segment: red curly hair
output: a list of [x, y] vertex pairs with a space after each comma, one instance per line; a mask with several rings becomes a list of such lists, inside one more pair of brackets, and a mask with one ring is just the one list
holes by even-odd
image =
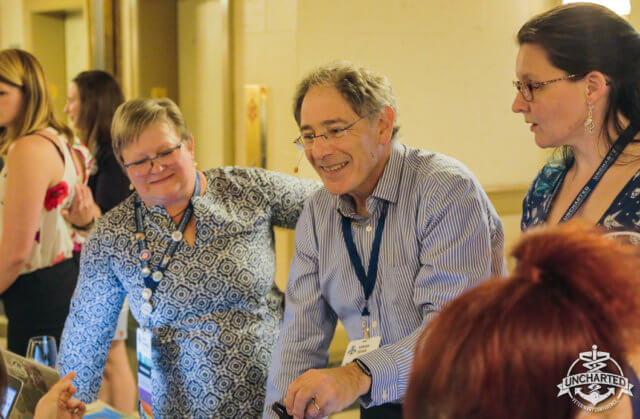
[[417, 344], [412, 373], [403, 408], [406, 419], [447, 418], [573, 418], [579, 409], [566, 396], [558, 398], [558, 385], [580, 353], [590, 350], [594, 344], [617, 360], [623, 361], [630, 348], [636, 348], [640, 340], [640, 302], [639, 259], [635, 249], [620, 244], [587, 227], [573, 223], [529, 231], [519, 242], [512, 254], [517, 260], [515, 271], [507, 278], [492, 279], [463, 294], [446, 306], [424, 331]]

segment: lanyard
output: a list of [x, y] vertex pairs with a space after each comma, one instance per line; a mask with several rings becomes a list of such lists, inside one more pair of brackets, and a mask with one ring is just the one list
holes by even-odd
[[362, 286], [364, 291], [365, 305], [362, 312], [362, 316], [369, 316], [368, 303], [369, 298], [373, 291], [377, 279], [378, 263], [382, 234], [384, 229], [388, 206], [388, 202], [384, 202], [376, 229], [371, 251], [368, 270], [366, 274], [354, 242], [351, 227], [351, 221], [347, 216], [342, 215], [342, 230], [343, 236], [349, 255], [351, 262], [359, 281]]
[[[166, 248], [160, 263], [153, 272], [149, 264], [151, 254], [147, 246], [144, 231], [140, 197], [136, 196], [134, 200], [136, 227], [136, 236], [141, 264], [141, 273], [143, 277], [145, 288], [142, 293], [143, 298], [146, 302], [141, 306], [141, 312], [148, 317], [151, 313], [153, 309], [150, 300], [154, 292], [162, 279], [171, 259], [175, 252], [186, 228], [193, 214], [193, 205], [190, 201], [178, 225], [178, 229], [171, 234], [172, 240]], [[200, 179], [197, 170], [192, 197], [200, 195]]]
[[622, 133], [618, 139], [612, 146], [598, 168], [596, 170], [591, 178], [578, 194], [563, 216], [560, 221], [565, 222], [575, 215], [575, 213], [579, 210], [608, 169], [613, 165], [619, 156], [633, 138], [638, 133], [638, 129], [635, 128], [630, 124]]

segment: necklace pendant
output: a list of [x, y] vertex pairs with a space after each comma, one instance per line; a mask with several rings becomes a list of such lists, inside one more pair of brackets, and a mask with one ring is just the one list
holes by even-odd
[[142, 292], [141, 294], [143, 298], [145, 301], [149, 301], [153, 293], [151, 289], [149, 288], [145, 288]]
[[171, 239], [176, 242], [178, 242], [183, 239], [183, 234], [178, 229], [171, 234]]
[[164, 268], [167, 264], [168, 266], [169, 260], [170, 262], [170, 257], [167, 255], [165, 255], [162, 260], [162, 265]]
[[141, 241], [145, 240], [145, 234], [140, 232], [139, 232], [135, 234], [135, 239], [139, 241]]
[[140, 259], [146, 261], [147, 261], [150, 259], [151, 255], [149, 250], [145, 249], [140, 252]]
[[155, 282], [159, 282], [161, 281], [163, 277], [163, 273], [160, 271], [155, 271], [151, 276], [152, 280]]
[[145, 266], [145, 267], [142, 268], [141, 272], [144, 278], [145, 276], [145, 278], [152, 274], [150, 268]]

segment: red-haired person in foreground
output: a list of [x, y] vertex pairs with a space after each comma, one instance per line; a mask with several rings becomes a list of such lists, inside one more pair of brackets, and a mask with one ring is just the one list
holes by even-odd
[[[560, 395], [558, 386], [582, 352], [592, 351], [593, 344], [617, 361], [630, 383], [638, 384], [635, 372], [640, 364], [633, 362], [638, 348], [640, 325], [639, 259], [630, 245], [626, 247], [583, 226], [569, 223], [565, 225], [535, 230], [525, 234], [513, 252], [517, 264], [512, 276], [488, 280], [452, 301], [425, 330], [417, 344], [412, 373], [406, 395], [404, 417], [408, 419], [499, 418], [581, 418], [636, 418], [640, 413], [637, 408], [639, 385], [632, 389], [635, 397], [622, 394], [616, 405], [600, 413], [590, 413], [573, 403], [569, 394]], [[579, 361], [571, 374], [587, 372]], [[606, 406], [612, 399], [598, 403], [596, 407]], [[611, 367], [601, 372], [617, 373]], [[588, 393], [592, 390], [584, 387], [581, 392]], [[617, 387], [614, 398], [621, 392]]]

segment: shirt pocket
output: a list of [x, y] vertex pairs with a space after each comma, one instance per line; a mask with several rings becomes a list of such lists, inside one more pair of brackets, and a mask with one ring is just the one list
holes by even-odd
[[412, 263], [395, 266], [382, 265], [380, 268], [376, 288], [380, 286], [377, 296], [381, 323], [386, 326], [384, 333], [388, 335], [391, 343], [403, 338], [414, 331], [421, 324], [422, 318], [419, 309], [414, 302], [415, 280], [420, 267]]

